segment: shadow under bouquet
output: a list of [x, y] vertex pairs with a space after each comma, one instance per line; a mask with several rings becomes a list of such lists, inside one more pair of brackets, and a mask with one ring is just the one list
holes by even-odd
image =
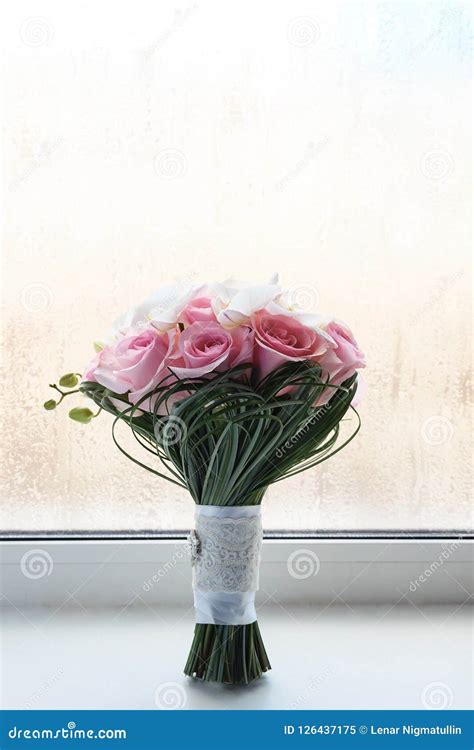
[[[195, 622], [194, 638], [184, 671], [187, 675], [223, 683], [249, 683], [271, 667], [257, 621], [255, 606], [262, 535], [261, 504], [268, 486], [317, 465], [342, 449], [357, 433], [361, 424], [354, 405], [359, 379], [358, 371], [366, 362], [349, 328], [342, 322], [308, 312], [295, 303], [299, 287], [284, 291], [273, 278], [268, 284], [252, 285], [231, 280], [219, 284], [185, 288], [163, 287], [138, 306], [119, 318], [104, 341], [96, 344], [96, 355], [82, 376], [70, 372], [51, 386], [59, 396], [43, 404], [51, 411], [67, 396], [81, 392], [99, 407], [98, 411], [79, 406], [71, 409], [68, 416], [81, 423], [89, 423], [103, 410], [113, 415], [112, 438], [120, 450], [137, 465], [187, 490], [195, 503], [195, 528], [188, 537], [192, 557]], [[142, 455], [129, 454], [118, 440], [117, 425], [124, 423], [132, 431]], [[349, 411], [355, 416], [349, 435], [340, 435], [341, 421]]]

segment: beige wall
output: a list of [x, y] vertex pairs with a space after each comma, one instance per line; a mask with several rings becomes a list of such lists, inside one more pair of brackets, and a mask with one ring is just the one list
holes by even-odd
[[3, 280], [4, 312], [3, 436], [6, 467], [0, 511], [2, 528], [186, 528], [191, 524], [192, 502], [181, 492], [128, 463], [113, 447], [107, 415], [86, 428], [68, 421], [66, 408], [48, 415], [40, 406], [50, 395], [47, 386], [66, 370], [81, 370], [92, 352], [91, 343], [118, 313], [160, 284], [181, 277], [214, 280], [231, 274], [260, 279], [279, 269], [284, 285], [301, 287], [300, 296], [350, 322], [366, 352], [368, 391], [361, 409], [363, 428], [358, 439], [326, 465], [270, 489], [265, 507], [267, 528], [457, 528], [470, 526], [469, 509], [469, 264], [470, 184], [469, 19], [467, 6], [449, 3], [345, 4], [284, 0], [280, 2], [83, 3], [79, 6], [47, 0], [38, 9], [23, 0], [10, 8], [3, 24], [7, 51], [3, 98], [6, 107]]

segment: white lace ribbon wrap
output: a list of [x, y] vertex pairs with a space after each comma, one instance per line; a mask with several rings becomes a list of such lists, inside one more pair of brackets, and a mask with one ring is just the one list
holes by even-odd
[[193, 568], [193, 584], [195, 615], [196, 623], [230, 625], [249, 624], [256, 621], [255, 596], [258, 586], [260, 555], [262, 537], [261, 506], [237, 506], [233, 507], [196, 505], [195, 528], [189, 536]]

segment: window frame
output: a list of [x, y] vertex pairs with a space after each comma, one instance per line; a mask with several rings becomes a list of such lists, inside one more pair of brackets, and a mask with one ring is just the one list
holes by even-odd
[[[459, 607], [471, 600], [473, 592], [474, 552], [473, 535], [462, 534], [446, 537], [322, 538], [264, 538], [260, 571], [260, 584], [257, 602], [273, 597], [276, 602], [315, 605], [333, 603], [352, 604], [454, 604]], [[0, 542], [0, 606], [61, 606], [79, 601], [83, 606], [127, 606], [132, 602], [154, 605], [192, 607], [191, 568], [187, 543], [183, 538], [166, 539], [162, 536], [151, 538], [102, 539], [96, 538], [42, 538], [4, 539]], [[51, 570], [41, 575], [26, 576], [22, 563], [25, 555], [33, 551], [42, 553], [50, 563]], [[306, 575], [293, 574], [290, 563], [292, 555], [307, 553], [316, 563], [316, 569]], [[149, 587], [143, 584], [153, 581]]]
[[[474, 538], [474, 529], [436, 529], [432, 530], [410, 529], [379, 529], [377, 530], [323, 530], [319, 531], [307, 530], [264, 530], [264, 539], [279, 540], [373, 540], [426, 540], [467, 539]], [[188, 534], [187, 530], [144, 530], [131, 531], [121, 530], [53, 530], [28, 531], [24, 530], [0, 530], [0, 542], [43, 541], [126, 541], [149, 540], [185, 540]]]

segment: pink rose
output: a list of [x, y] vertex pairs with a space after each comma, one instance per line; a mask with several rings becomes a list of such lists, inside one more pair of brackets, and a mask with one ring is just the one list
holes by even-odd
[[255, 329], [256, 343], [255, 359], [261, 379], [282, 364], [289, 361], [313, 360], [326, 352], [333, 344], [329, 336], [322, 331], [309, 328], [290, 316], [270, 314], [262, 309], [251, 318]]
[[136, 403], [144, 395], [155, 387], [167, 374], [165, 367], [173, 348], [174, 334], [162, 334], [151, 328], [146, 328], [139, 330], [131, 330], [111, 345], [102, 349], [89, 366], [83, 380], [91, 380], [100, 384], [118, 394], [128, 393], [130, 403]]
[[343, 322], [332, 321], [326, 326], [325, 330], [335, 342], [335, 347], [326, 351], [318, 360], [323, 372], [323, 377], [329, 376], [330, 382], [335, 385], [339, 385], [353, 375], [359, 368], [364, 368], [366, 364], [364, 355], [360, 349], [350, 329]]
[[191, 377], [200, 377], [214, 371], [223, 371], [244, 362], [251, 362], [253, 353], [253, 333], [249, 327], [244, 326], [229, 330], [224, 329], [219, 323], [198, 321], [185, 328], [179, 338], [177, 352], [170, 365], [171, 370], [180, 378]]
[[212, 307], [212, 303], [210, 297], [196, 297], [188, 302], [180, 314], [178, 320], [186, 326], [188, 326], [198, 321], [218, 322]]

